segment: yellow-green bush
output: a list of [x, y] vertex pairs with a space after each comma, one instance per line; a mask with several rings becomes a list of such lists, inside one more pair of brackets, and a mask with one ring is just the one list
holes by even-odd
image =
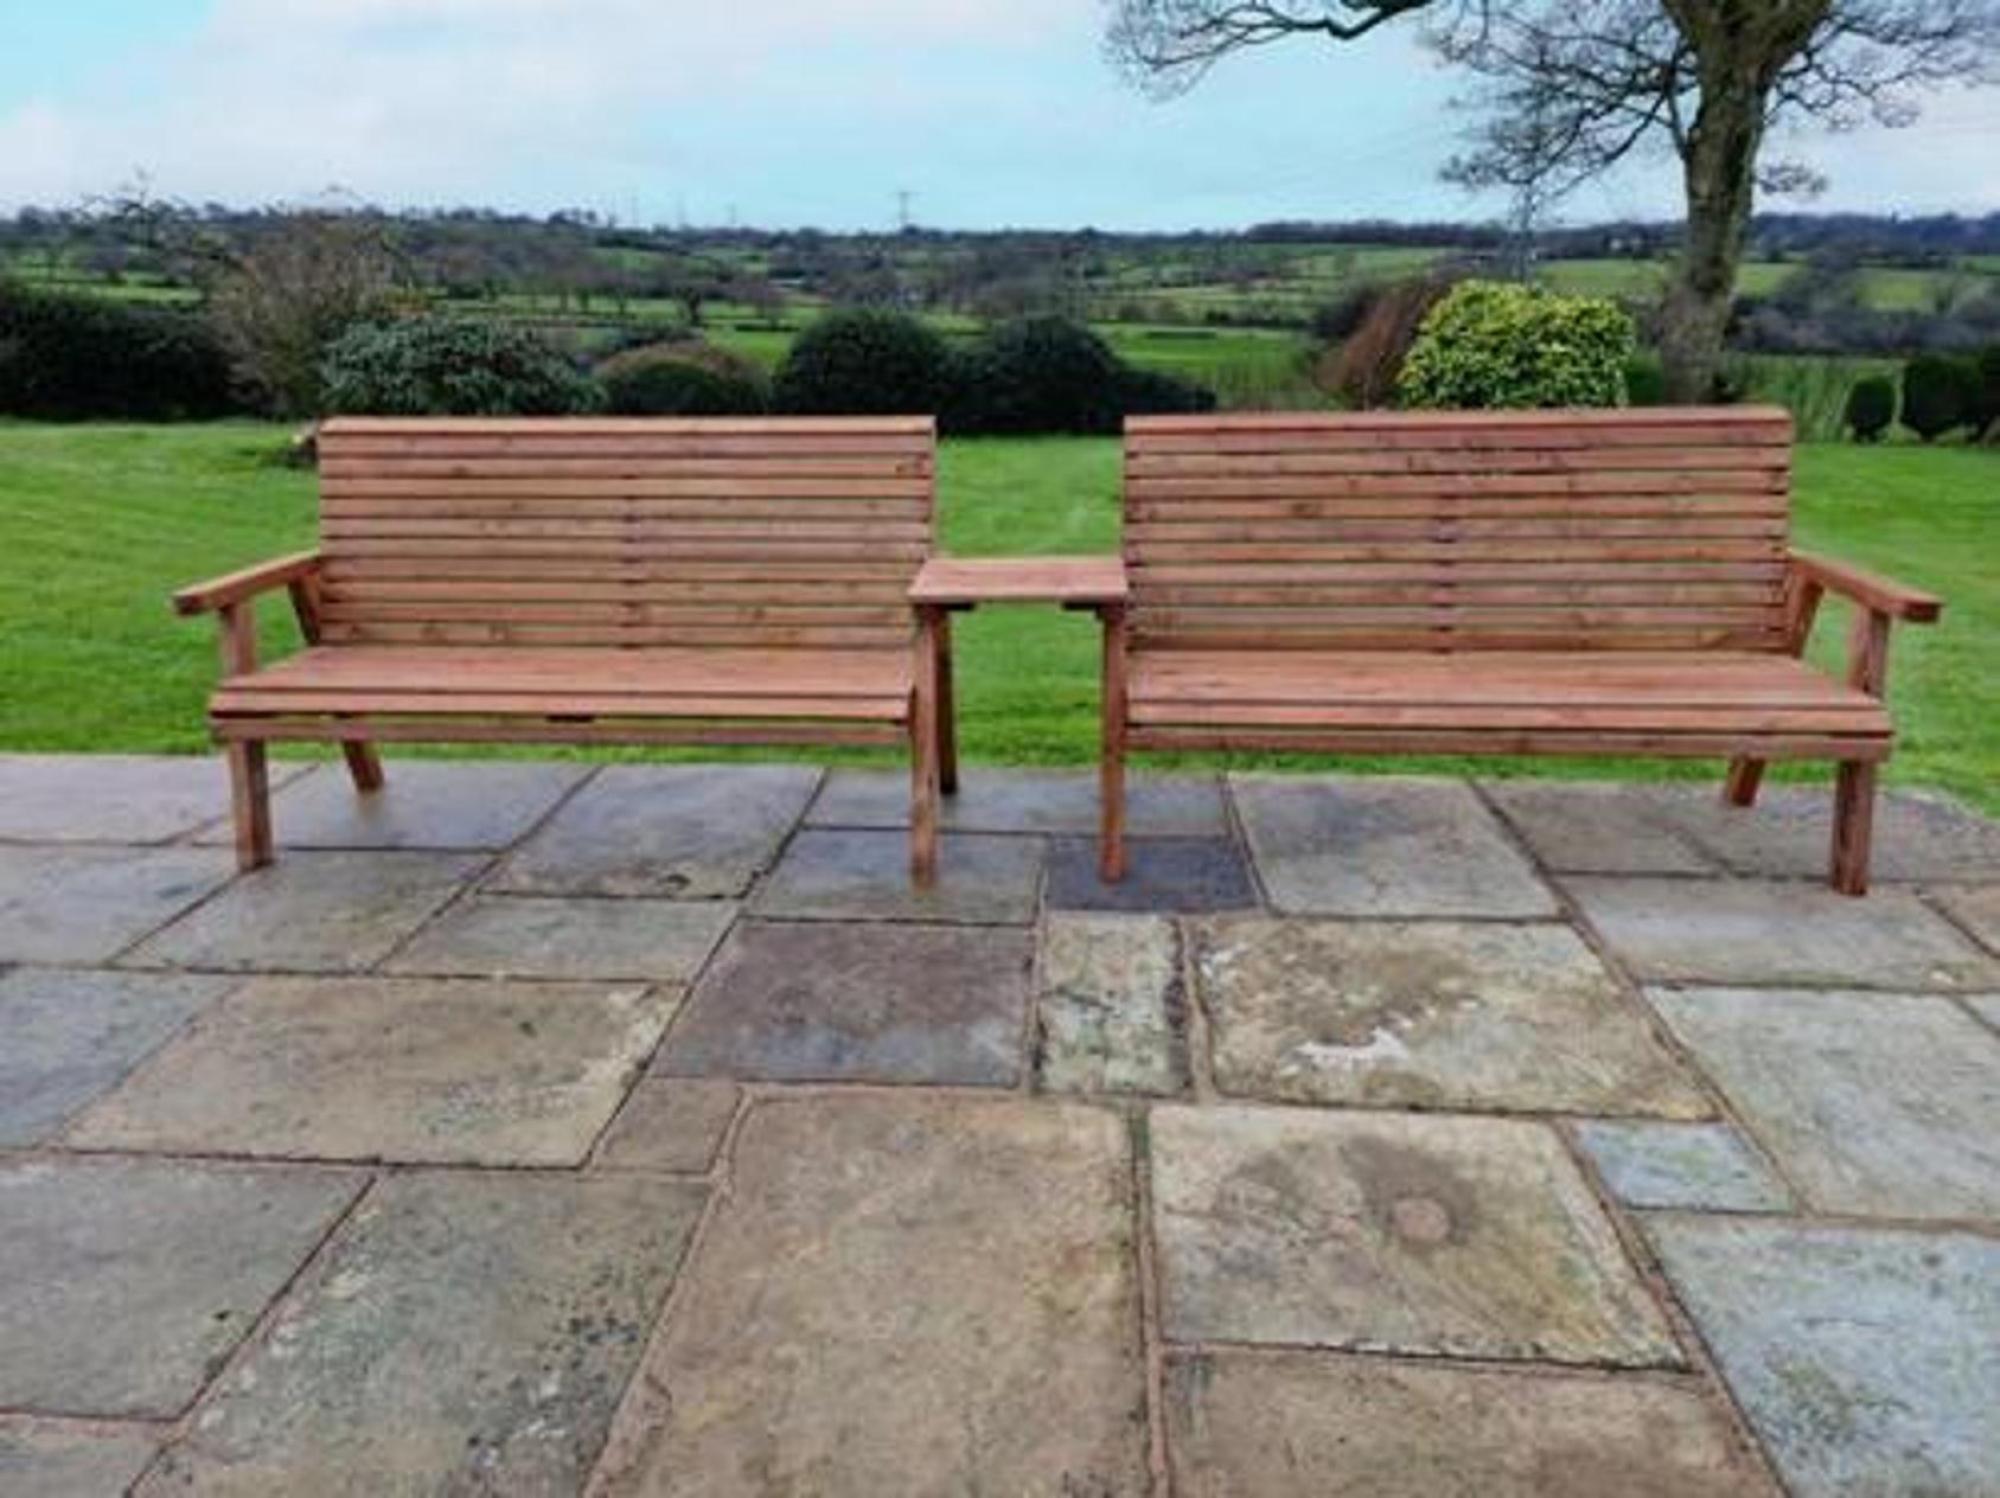
[[1398, 402], [1405, 407], [1430, 409], [1604, 407], [1623, 405], [1626, 395], [1625, 371], [1636, 344], [1633, 321], [1615, 303], [1599, 298], [1563, 296], [1536, 286], [1468, 280], [1453, 288], [1426, 316], [1397, 382]]

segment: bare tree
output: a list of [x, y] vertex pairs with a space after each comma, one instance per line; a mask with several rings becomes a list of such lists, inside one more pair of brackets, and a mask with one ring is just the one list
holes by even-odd
[[1395, 22], [1417, 26], [1429, 47], [1479, 80], [1469, 103], [1481, 110], [1468, 152], [1447, 165], [1446, 176], [1467, 185], [1531, 192], [1545, 202], [1648, 148], [1666, 147], [1681, 161], [1687, 206], [1686, 232], [1660, 324], [1668, 397], [1685, 403], [1710, 397], [1756, 193], [1815, 191], [1819, 178], [1797, 162], [1765, 159], [1764, 147], [1773, 130], [1813, 122], [1838, 131], [1869, 122], [1898, 127], [1914, 120], [1917, 95], [1950, 82], [1990, 82], [2000, 49], [2000, 0], [1110, 0], [1109, 50], [1150, 91], [1167, 96], [1189, 87], [1225, 56], [1295, 37], [1348, 44]]

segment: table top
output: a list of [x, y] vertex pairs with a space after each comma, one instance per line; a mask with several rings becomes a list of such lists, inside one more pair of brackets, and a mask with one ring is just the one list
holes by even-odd
[[1077, 608], [1125, 603], [1129, 592], [1122, 558], [1113, 556], [958, 559], [937, 557], [925, 562], [908, 593], [913, 605], [964, 609], [982, 603], [1049, 602]]

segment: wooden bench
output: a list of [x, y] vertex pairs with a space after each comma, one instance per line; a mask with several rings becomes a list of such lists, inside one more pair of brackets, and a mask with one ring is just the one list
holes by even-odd
[[[1751, 804], [1766, 760], [1821, 757], [1838, 763], [1831, 882], [1849, 894], [1865, 891], [1877, 766], [1891, 751], [1892, 727], [1883, 699], [1890, 621], [1937, 619], [1937, 599], [1788, 547], [1791, 422], [1779, 409], [1729, 408], [1571, 412], [1136, 417], [1126, 425], [1124, 540], [1131, 604], [1105, 646], [1102, 873], [1113, 880], [1123, 873], [1123, 760], [1127, 749], [1724, 757], [1729, 800]], [[1825, 591], [1856, 606], [1845, 680], [1831, 678], [1798, 659]]]
[[[904, 594], [933, 544], [934, 422], [929, 418], [645, 420], [330, 420], [319, 433], [322, 546], [176, 593], [177, 610], [220, 614], [223, 677], [210, 702], [211, 724], [229, 759], [239, 861], [247, 869], [273, 857], [264, 746], [276, 740], [337, 741], [361, 792], [383, 783], [374, 744], [391, 741], [788, 745], [916, 743], [918, 760], [934, 750], [935, 730], [918, 733], [912, 615]], [[302, 652], [260, 669], [255, 656], [254, 597], [287, 588], [307, 644]], [[935, 809], [920, 771], [912, 831], [912, 872], [927, 880], [935, 860]]]

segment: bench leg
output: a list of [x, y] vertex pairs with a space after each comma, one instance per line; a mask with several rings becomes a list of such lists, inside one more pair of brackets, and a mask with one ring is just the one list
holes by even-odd
[[380, 790], [384, 783], [384, 773], [378, 754], [369, 743], [348, 741], [342, 744], [342, 753], [357, 791], [364, 794]]
[[236, 853], [239, 869], [246, 871], [270, 864], [273, 856], [273, 845], [266, 749], [262, 741], [229, 742], [225, 751], [230, 776]]
[[937, 652], [936, 675], [939, 790], [945, 795], [955, 795], [959, 788], [955, 701], [950, 623], [949, 615], [940, 615], [937, 622]]
[[1102, 612], [1102, 696], [1100, 794], [1100, 879], [1106, 883], [1120, 882], [1125, 874], [1125, 744], [1127, 705], [1125, 614], [1122, 608]]
[[910, 827], [910, 865], [912, 882], [917, 888], [926, 889], [935, 885], [938, 843], [938, 773], [934, 712], [922, 699], [924, 694], [918, 693], [919, 701], [912, 717], [911, 742], [912, 793]]
[[1741, 807], [1750, 807], [1755, 803], [1766, 768], [1766, 761], [1749, 758], [1738, 758], [1731, 761], [1725, 782], [1724, 799], [1729, 804]]
[[1831, 853], [1831, 885], [1840, 893], [1857, 896], [1867, 893], [1878, 766], [1874, 761], [1842, 762], [1837, 771]]

